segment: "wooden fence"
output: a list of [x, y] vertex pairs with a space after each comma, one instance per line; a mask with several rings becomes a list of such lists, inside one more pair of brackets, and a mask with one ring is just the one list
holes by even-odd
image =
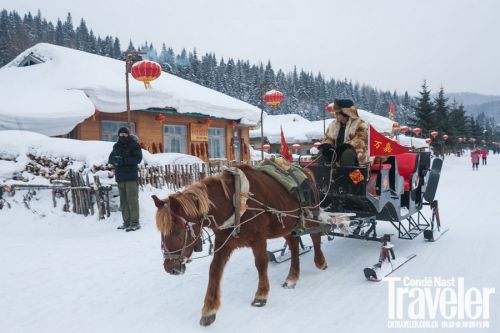
[[[0, 209], [11, 206], [3, 196], [4, 192], [12, 195], [17, 191], [27, 191], [23, 198], [24, 205], [31, 210], [30, 202], [38, 190], [51, 190], [54, 208], [59, 200], [63, 200], [62, 210], [86, 216], [98, 213], [99, 219], [103, 219], [110, 216], [110, 195], [113, 185], [102, 185], [98, 176], [94, 175], [92, 184], [89, 178], [89, 174], [84, 174], [70, 170], [66, 175], [64, 180], [58, 179], [53, 179], [50, 185], [17, 184], [0, 186]], [[199, 181], [207, 177], [219, 174], [226, 168], [230, 167], [236, 162], [226, 161], [211, 161], [210, 163], [185, 165], [146, 166], [139, 169], [139, 186], [150, 185], [156, 188], [167, 188], [175, 191]], [[257, 161], [253, 161], [246, 164], [256, 167]]]
[[[222, 161], [211, 162], [203, 164], [181, 165], [150, 166], [142, 167], [139, 171], [139, 183], [142, 187], [147, 184], [157, 188], [168, 188], [174, 190], [178, 190], [183, 187], [190, 185], [207, 177], [219, 174], [226, 168], [230, 167], [236, 162], [220, 160]], [[260, 161], [252, 161], [246, 164], [253, 166], [255, 166]]]

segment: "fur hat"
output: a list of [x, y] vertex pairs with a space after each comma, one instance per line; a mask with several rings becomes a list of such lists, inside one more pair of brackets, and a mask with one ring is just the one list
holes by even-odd
[[125, 133], [130, 134], [129, 129], [125, 127], [121, 127], [120, 129], [119, 127], [118, 134], [119, 135], [121, 133]]
[[354, 119], [358, 118], [357, 108], [355, 106], [353, 101], [349, 99], [334, 99], [334, 112], [338, 112], [343, 115]]

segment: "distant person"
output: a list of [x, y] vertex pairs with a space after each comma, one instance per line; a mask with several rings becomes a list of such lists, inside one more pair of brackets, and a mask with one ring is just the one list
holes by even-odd
[[471, 153], [471, 158], [473, 172], [475, 169], [476, 171], [478, 170], [480, 155], [481, 155], [479, 150], [473, 150]]
[[333, 159], [335, 151], [335, 161], [342, 166], [355, 166], [368, 163], [368, 131], [369, 127], [365, 121], [359, 117], [357, 109], [352, 100], [346, 99], [334, 99], [334, 107], [335, 121], [330, 124], [326, 133], [326, 137], [318, 148], [321, 152], [325, 161], [329, 162]]
[[118, 229], [124, 229], [128, 232], [140, 229], [139, 215], [138, 184], [138, 165], [142, 159], [142, 151], [140, 146], [136, 140], [130, 135], [129, 130], [125, 127], [121, 127], [118, 132], [118, 142], [114, 144], [113, 149], [107, 162], [115, 166], [115, 178], [118, 185], [120, 200], [120, 208], [122, 213], [123, 223]]
[[487, 160], [488, 152], [487, 148], [483, 148], [481, 151], [482, 163], [482, 165], [486, 165], [487, 164]]

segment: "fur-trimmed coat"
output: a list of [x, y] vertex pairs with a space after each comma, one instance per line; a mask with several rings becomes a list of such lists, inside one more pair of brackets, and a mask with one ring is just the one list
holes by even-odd
[[[369, 128], [367, 123], [359, 117], [356, 107], [353, 106], [349, 108], [342, 108], [342, 112], [349, 116], [348, 122], [346, 124], [344, 142], [351, 145], [357, 153], [359, 162], [361, 164], [365, 164], [369, 162], [368, 149], [368, 132]], [[323, 143], [328, 143], [336, 147], [336, 142], [341, 125], [338, 121], [333, 121], [329, 126], [326, 133], [326, 137], [323, 141]]]

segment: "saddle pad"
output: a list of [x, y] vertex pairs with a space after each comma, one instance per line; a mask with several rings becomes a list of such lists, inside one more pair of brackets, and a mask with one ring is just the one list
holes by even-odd
[[291, 164], [288, 165], [288, 170], [283, 169], [282, 167], [273, 161], [268, 159], [265, 159], [260, 166], [256, 167], [256, 170], [268, 174], [281, 184], [286, 190], [297, 198], [301, 204], [305, 205], [309, 205], [309, 196], [304, 191], [304, 182], [308, 181], [307, 182], [308, 187], [310, 187], [306, 174], [299, 168]]

